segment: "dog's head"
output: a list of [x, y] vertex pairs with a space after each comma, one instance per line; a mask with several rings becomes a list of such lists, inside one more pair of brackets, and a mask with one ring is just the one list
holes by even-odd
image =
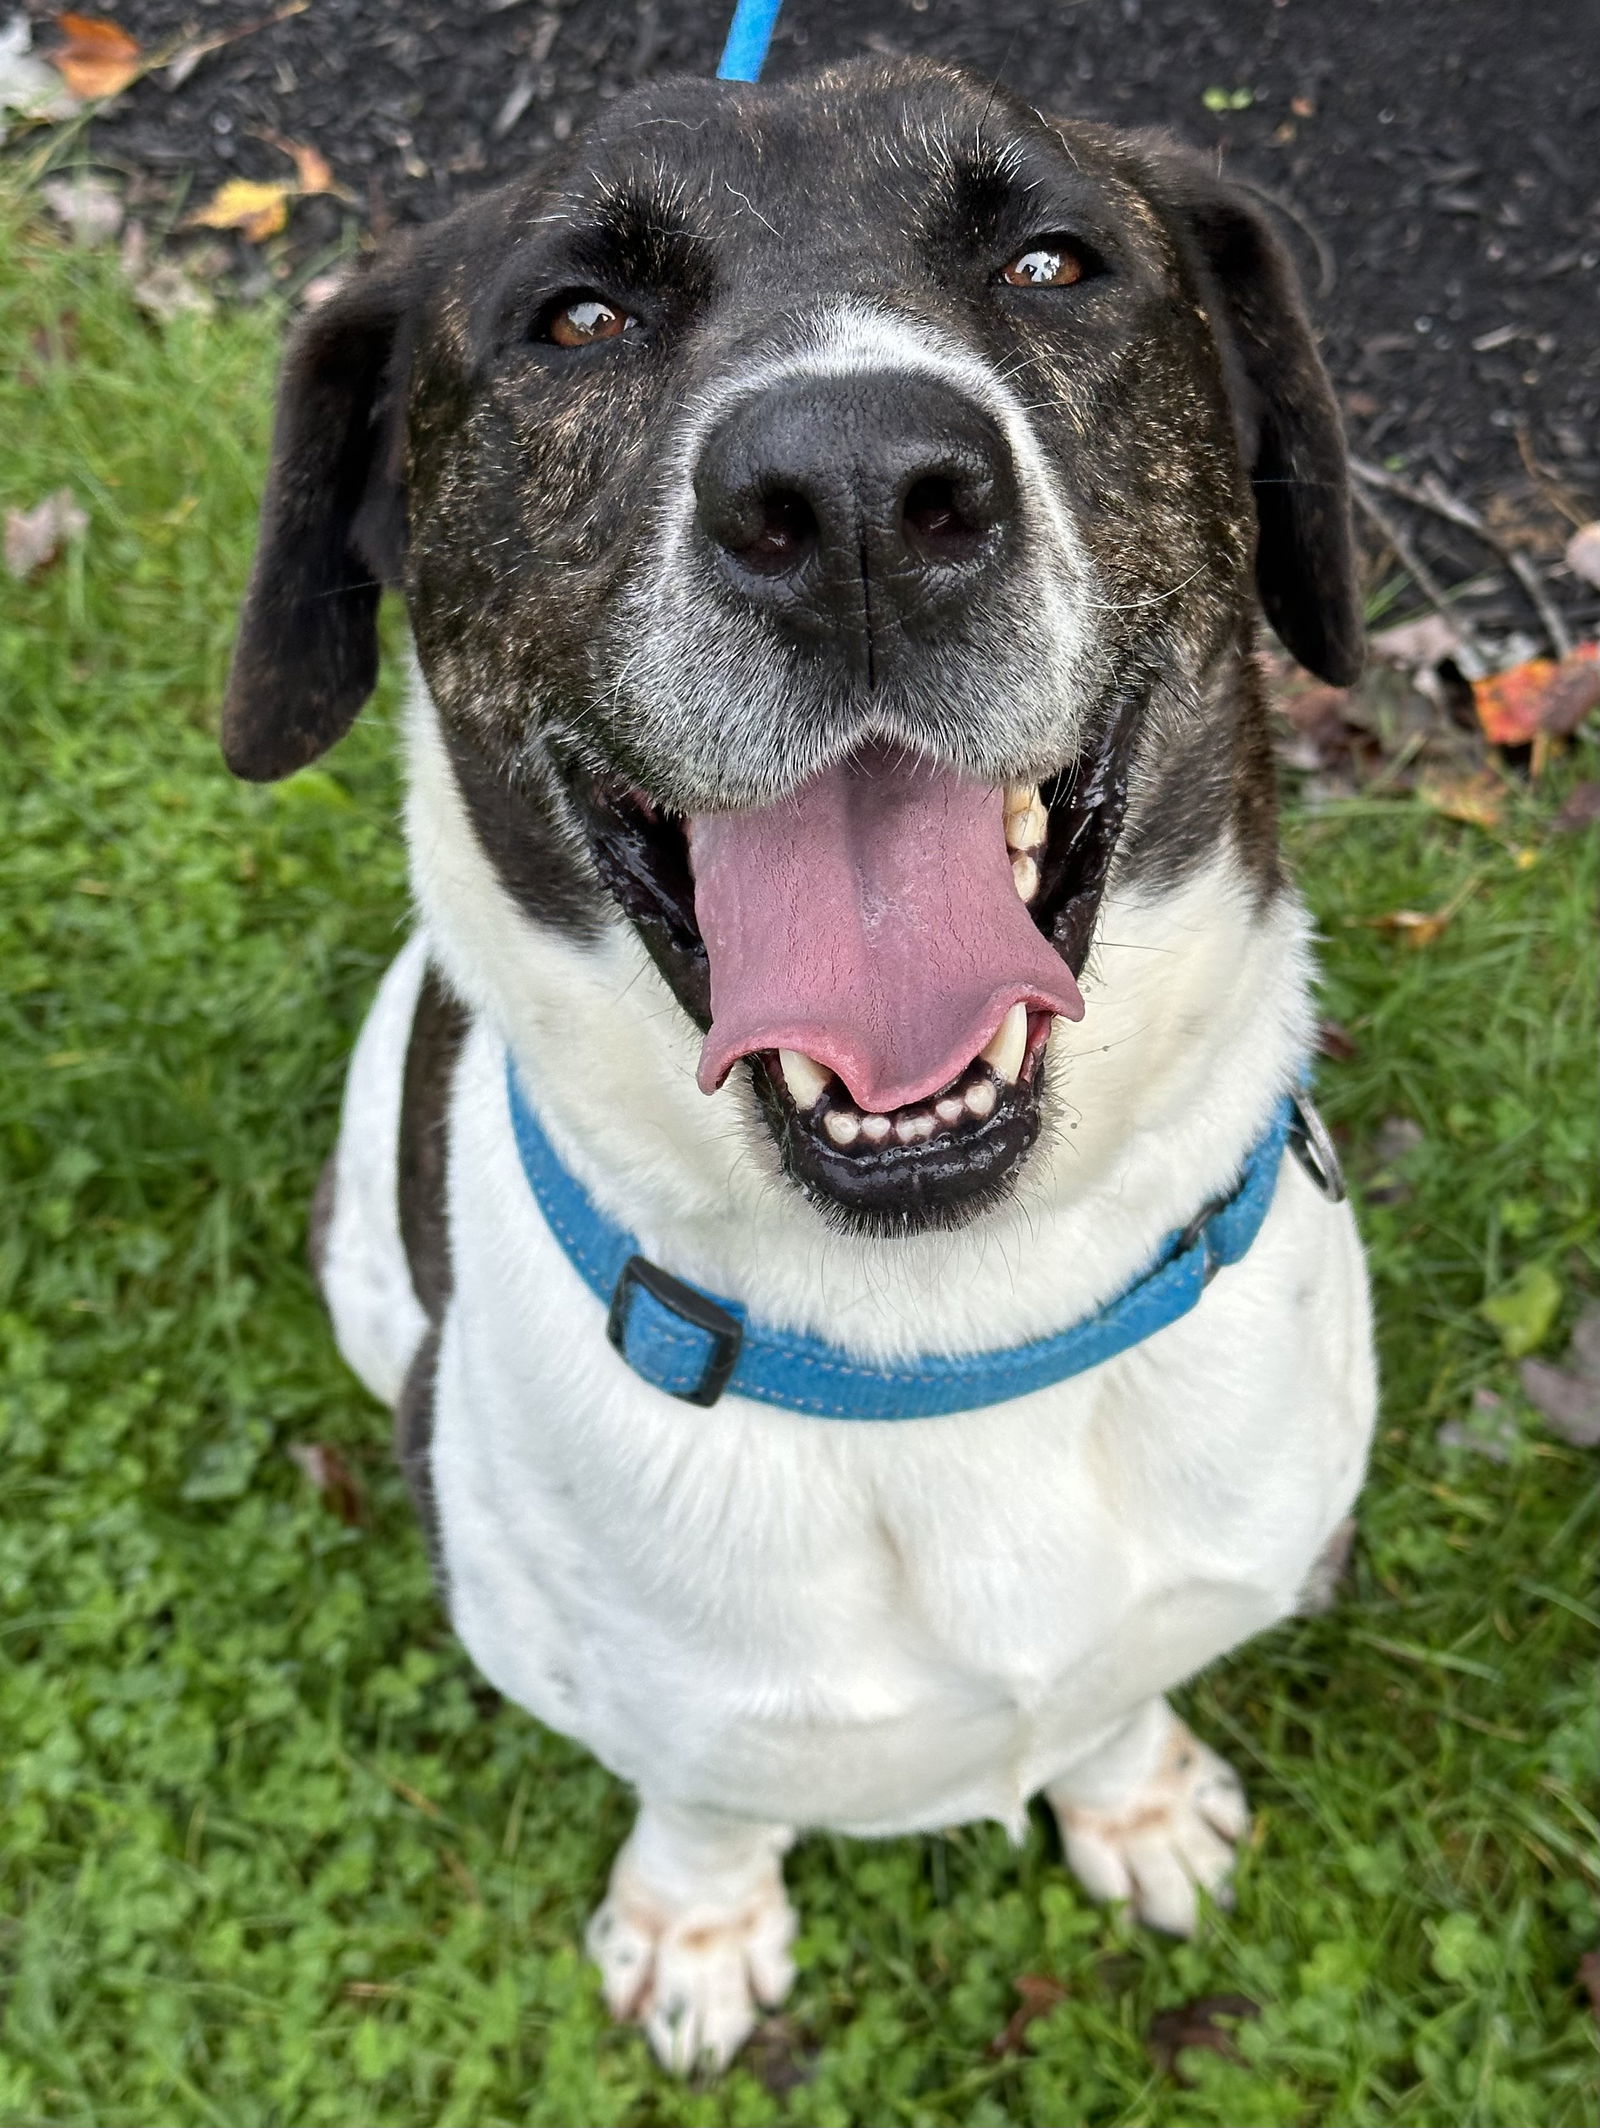
[[1042, 1052], [1054, 1017], [1082, 1013], [1076, 984], [1110, 866], [1163, 883], [1230, 842], [1263, 893], [1275, 879], [1269, 757], [1250, 655], [1257, 597], [1292, 653], [1331, 682], [1353, 678], [1360, 651], [1340, 428], [1283, 252], [1247, 202], [1163, 144], [1049, 121], [954, 70], [868, 63], [777, 88], [667, 82], [620, 101], [563, 164], [488, 196], [387, 254], [302, 326], [285, 369], [261, 538], [224, 713], [226, 757], [242, 776], [284, 776], [338, 739], [374, 684], [379, 586], [400, 585], [466, 811], [523, 910], [582, 939], [629, 920], [705, 1039], [701, 1085], [746, 1072], [792, 1178], [815, 1201], [884, 1227], [951, 1217], [1003, 1189], [1037, 1134]]

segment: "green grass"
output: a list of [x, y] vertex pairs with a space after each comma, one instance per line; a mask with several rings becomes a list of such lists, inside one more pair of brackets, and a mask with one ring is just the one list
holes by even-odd
[[[1187, 1699], [1200, 1729], [1241, 1763], [1259, 1815], [1234, 1912], [1186, 1947], [1138, 1932], [1080, 1899], [1037, 1831], [1018, 1855], [990, 1828], [874, 1846], [810, 1839], [791, 1867], [804, 1930], [786, 2045], [805, 2081], [786, 2090], [769, 2053], [707, 2088], [674, 2085], [604, 2016], [577, 1942], [630, 1806], [608, 1775], [479, 1686], [443, 1624], [378, 1412], [336, 1360], [303, 1261], [303, 1221], [354, 1029], [404, 919], [390, 692], [325, 766], [273, 791], [230, 783], [211, 733], [261, 471], [278, 319], [261, 309], [157, 328], [131, 310], [110, 262], [56, 246], [11, 205], [0, 222], [0, 507], [70, 482], [91, 516], [86, 542], [37, 582], [0, 591], [3, 991], [0, 1470], [0, 2120], [90, 2123], [1396, 2123], [1576, 2128], [1595, 2112], [1593, 2026], [1574, 1976], [1594, 1935], [1594, 1461], [1540, 1433], [1480, 1302], [1530, 1263], [1547, 1267], [1565, 1294], [1548, 1352], [1600, 1280], [1594, 1212], [1595, 836], [1552, 838], [1550, 812], [1595, 751], [1568, 760], [1495, 838], [1394, 801], [1291, 822], [1290, 841], [1326, 934], [1326, 1005], [1359, 1045], [1322, 1083], [1358, 1165], [1387, 1116], [1421, 1124], [1402, 1199], [1365, 1207], [1381, 1320], [1385, 1404], [1352, 1585], [1329, 1618], [1286, 1626], [1214, 1671]], [[1190, 2054], [1188, 2086], [1156, 2072], [1143, 2037], [1157, 2008], [1235, 1990], [1264, 2006], [1236, 2061]], [[1481, 1385], [1504, 1393], [1523, 1442], [1505, 1467], [1435, 1445]], [[367, 1486], [367, 1525], [339, 1523], [285, 1453], [305, 1439], [338, 1443]], [[989, 2058], [1018, 1974], [1042, 1972], [1071, 1990], [1017, 2058]], [[1368, 921], [1401, 906], [1436, 908], [1476, 881], [1450, 928], [1422, 951]]]

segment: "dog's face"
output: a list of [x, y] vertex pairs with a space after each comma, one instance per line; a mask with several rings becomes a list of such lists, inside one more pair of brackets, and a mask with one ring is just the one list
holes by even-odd
[[619, 102], [566, 162], [472, 205], [387, 259], [309, 320], [288, 360], [263, 532], [224, 718], [229, 762], [247, 776], [287, 774], [343, 732], [373, 683], [377, 578], [401, 585], [465, 807], [508, 888], [532, 917], [590, 939], [609, 921], [634, 923], [684, 1011], [707, 1030], [701, 1085], [745, 1074], [793, 1181], [821, 1205], [891, 1229], [970, 1212], [1005, 1186], [1037, 1135], [1042, 1054], [1054, 1016], [1070, 1017], [1108, 868], [1164, 881], [1231, 840], [1261, 893], [1273, 883], [1270, 764], [1249, 658], [1257, 593], [1292, 651], [1331, 680], [1351, 679], [1360, 656], [1339, 429], [1283, 256], [1249, 208], [1165, 149], [1043, 119], [962, 74], [873, 63], [778, 89], [672, 82]]

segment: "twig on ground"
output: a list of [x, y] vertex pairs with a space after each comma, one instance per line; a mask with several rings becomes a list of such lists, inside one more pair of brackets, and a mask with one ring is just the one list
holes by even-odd
[[1513, 432], [1519, 455], [1531, 480], [1555, 510], [1576, 528], [1586, 521], [1587, 513], [1579, 508], [1570, 493], [1559, 485], [1552, 470], [1534, 457], [1525, 422], [1518, 422]]
[[1452, 495], [1435, 475], [1427, 473], [1418, 485], [1359, 458], [1351, 458], [1351, 468], [1360, 482], [1391, 494], [1467, 531], [1501, 558], [1532, 604], [1557, 659], [1568, 657], [1573, 647], [1571, 635], [1526, 555], [1506, 544], [1469, 505]]
[[179, 40], [147, 64], [147, 72], [167, 72], [165, 85], [169, 91], [176, 91], [188, 80], [201, 60], [212, 53], [308, 9], [312, 0], [288, 0], [271, 14], [224, 31], [187, 42]]
[[1447, 620], [1458, 638], [1457, 660], [1468, 680], [1484, 678], [1492, 668], [1493, 663], [1483, 643], [1459, 609], [1452, 605], [1447, 591], [1421, 557], [1407, 533], [1373, 497], [1359, 476], [1354, 491], [1354, 500], [1386, 540], [1429, 604]]

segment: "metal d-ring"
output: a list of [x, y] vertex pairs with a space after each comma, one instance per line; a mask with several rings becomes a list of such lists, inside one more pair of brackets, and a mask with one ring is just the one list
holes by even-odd
[[1318, 1190], [1330, 1203], [1342, 1202], [1346, 1196], [1346, 1186], [1338, 1154], [1323, 1119], [1308, 1095], [1302, 1092], [1290, 1096], [1291, 1110], [1287, 1140], [1289, 1149]]

